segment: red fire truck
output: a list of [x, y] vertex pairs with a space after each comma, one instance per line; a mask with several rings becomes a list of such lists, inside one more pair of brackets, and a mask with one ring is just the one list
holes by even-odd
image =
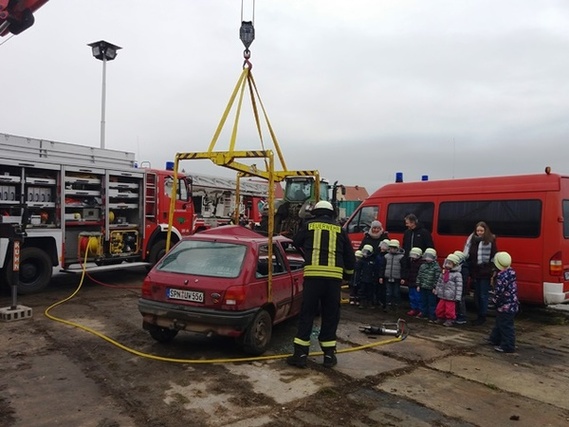
[[[142, 263], [151, 266], [165, 253], [171, 190], [174, 177], [173, 171], [137, 168], [133, 153], [16, 136], [0, 133], [0, 221], [22, 224], [26, 234], [20, 253], [19, 293], [25, 294], [39, 291], [49, 284], [54, 267], [64, 271], [79, 271], [86, 266], [92, 268], [118, 268]], [[172, 244], [195, 230], [195, 215], [189, 182], [184, 174], [179, 174], [173, 221]], [[4, 283], [10, 284], [12, 280], [12, 249], [7, 239], [0, 239], [0, 273]]]

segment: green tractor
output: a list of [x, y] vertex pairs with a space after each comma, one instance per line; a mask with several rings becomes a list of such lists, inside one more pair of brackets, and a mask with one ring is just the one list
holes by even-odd
[[316, 202], [323, 200], [330, 201], [334, 207], [337, 214], [338, 211], [337, 204], [337, 188], [339, 187], [344, 195], [345, 193], [345, 187], [337, 184], [337, 180], [332, 186], [326, 179], [321, 179], [318, 184], [314, 176], [294, 176], [285, 179], [284, 199], [280, 199], [275, 202], [275, 224], [274, 229], [276, 234], [281, 234], [291, 238], [297, 232], [304, 220], [311, 217], [311, 211]]

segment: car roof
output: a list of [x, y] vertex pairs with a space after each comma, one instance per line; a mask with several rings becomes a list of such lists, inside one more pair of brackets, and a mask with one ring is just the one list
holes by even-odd
[[[245, 227], [238, 225], [227, 225], [225, 226], [221, 226], [202, 231], [193, 235], [184, 237], [184, 240], [220, 240], [228, 242], [230, 241], [241, 242], [255, 242], [259, 244], [267, 243], [268, 237]], [[292, 242], [292, 240], [280, 235], [273, 236], [273, 241], [288, 242]]]

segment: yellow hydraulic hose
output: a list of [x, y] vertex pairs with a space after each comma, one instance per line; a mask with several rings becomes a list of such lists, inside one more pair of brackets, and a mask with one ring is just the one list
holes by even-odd
[[[83, 284], [86, 273], [86, 266], [90, 245], [87, 245], [81, 278], [78, 286], [72, 294], [65, 298], [51, 305], [44, 311], [44, 315], [51, 320], [65, 324], [83, 330], [92, 334], [127, 352], [143, 358], [166, 362], [192, 364], [214, 364], [225, 363], [248, 362], [276, 359], [283, 359], [291, 354], [284, 354], [265, 356], [234, 358], [204, 359], [184, 359], [159, 356], [142, 352], [126, 346], [115, 340], [91, 328], [50, 314], [52, 309], [70, 300], [77, 295]], [[339, 350], [336, 353], [344, 353], [362, 350], [378, 346], [402, 341], [407, 336], [402, 334], [401, 336], [387, 340]], [[310, 354], [316, 356], [324, 354], [320, 351]], [[89, 239], [96, 239], [92, 237]]]

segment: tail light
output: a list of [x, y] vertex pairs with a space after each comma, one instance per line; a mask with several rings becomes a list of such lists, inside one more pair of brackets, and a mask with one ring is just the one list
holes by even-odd
[[141, 293], [142, 297], [151, 297], [152, 293], [151, 288], [151, 281], [148, 276], [144, 279], [141, 289]]
[[240, 285], [238, 286], [233, 286], [227, 289], [223, 300], [223, 304], [225, 309], [232, 310], [237, 310], [240, 305], [245, 302], [246, 296], [246, 288]]
[[559, 252], [555, 253], [551, 259], [550, 257], [549, 266], [549, 274], [553, 276], [558, 276], [558, 277], [562, 276], [563, 272], [563, 269], [562, 254], [560, 250]]

